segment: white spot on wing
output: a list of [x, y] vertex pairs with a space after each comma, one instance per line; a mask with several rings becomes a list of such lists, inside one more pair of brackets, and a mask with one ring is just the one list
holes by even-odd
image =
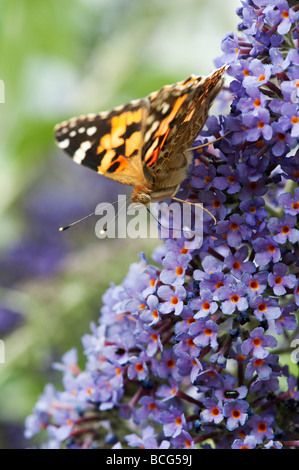
[[165, 114], [168, 110], [170, 106], [171, 105], [167, 102], [163, 102], [165, 103], [162, 103], [161, 110], [162, 114]]
[[73, 161], [78, 164], [81, 164], [84, 159], [86, 155], [86, 151], [91, 148], [91, 144], [92, 145], [90, 141], [83, 141], [80, 146], [76, 151], [73, 156]]
[[73, 161], [78, 164], [82, 164], [81, 163], [85, 157], [86, 153], [81, 147], [78, 149], [77, 149], [73, 156]]
[[159, 125], [159, 121], [154, 121], [152, 125], [148, 131], [146, 133], [144, 139], [146, 143], [149, 139], [150, 139], [154, 132], [158, 127]]
[[89, 141], [85, 141], [81, 143], [80, 147], [83, 151], [87, 152], [86, 151], [91, 148], [91, 142]]
[[69, 145], [70, 144], [70, 140], [67, 138], [63, 140], [59, 142], [58, 141], [58, 146], [62, 149], [66, 149]]
[[92, 127], [87, 128], [86, 133], [89, 136], [91, 136], [95, 134], [97, 130], [97, 127], [96, 126], [92, 126]]

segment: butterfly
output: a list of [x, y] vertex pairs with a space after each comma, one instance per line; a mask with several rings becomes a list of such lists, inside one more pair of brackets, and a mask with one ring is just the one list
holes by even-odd
[[60, 149], [64, 150], [77, 164], [83, 165], [109, 178], [134, 187], [131, 197], [132, 202], [146, 204], [162, 200], [175, 195], [181, 183], [185, 180], [192, 157], [191, 153], [187, 152], [207, 120], [210, 107], [223, 85], [223, 74], [227, 66], [223, 66], [206, 77], [192, 75], [185, 80], [171, 85], [167, 85], [144, 98], [132, 101], [109, 111], [84, 115], [70, 119], [55, 126], [55, 139]]

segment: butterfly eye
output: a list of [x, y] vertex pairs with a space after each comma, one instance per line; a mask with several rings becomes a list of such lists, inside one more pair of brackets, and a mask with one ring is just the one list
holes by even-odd
[[148, 194], [144, 193], [140, 193], [136, 195], [136, 202], [137, 202], [141, 203], [145, 205], [150, 203], [151, 201], [151, 196]]

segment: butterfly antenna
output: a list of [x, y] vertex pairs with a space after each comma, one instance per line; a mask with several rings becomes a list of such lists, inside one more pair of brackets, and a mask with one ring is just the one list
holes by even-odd
[[[77, 220], [70, 224], [66, 226], [60, 227], [59, 230], [60, 231], [62, 232], [65, 231], [71, 227], [81, 222], [94, 215], [96, 215], [96, 210], [91, 213], [78, 220]], [[113, 205], [117, 203], [119, 201], [113, 201], [115, 202], [111, 203]], [[108, 207], [108, 206], [109, 205], [105, 206]], [[105, 208], [106, 207], [102, 208], [105, 209]]]
[[82, 218], [66, 226], [61, 227], [60, 226], [59, 231], [65, 231], [71, 227], [77, 224], [94, 215], [95, 215], [95, 211], [93, 211], [93, 212]]
[[228, 131], [224, 134], [218, 138], [210, 142], [207, 142], [198, 146], [192, 147], [186, 150], [194, 150], [198, 149], [203, 148], [212, 144], [213, 144], [218, 141], [225, 137], [225, 136], [231, 132], [230, 130]]

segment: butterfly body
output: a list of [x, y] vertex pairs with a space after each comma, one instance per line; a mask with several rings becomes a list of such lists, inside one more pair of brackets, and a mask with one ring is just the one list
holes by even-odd
[[224, 84], [222, 77], [226, 67], [224, 66], [207, 77], [191, 76], [187, 80], [166, 86], [142, 99], [133, 101], [110, 111], [73, 118], [60, 124], [55, 127], [55, 136], [57, 144], [77, 163], [86, 166], [100, 174], [125, 184], [134, 186], [132, 201], [144, 204], [162, 200], [175, 194], [178, 188], [187, 176], [187, 171], [193, 155], [188, 150], [206, 122], [210, 106]]

